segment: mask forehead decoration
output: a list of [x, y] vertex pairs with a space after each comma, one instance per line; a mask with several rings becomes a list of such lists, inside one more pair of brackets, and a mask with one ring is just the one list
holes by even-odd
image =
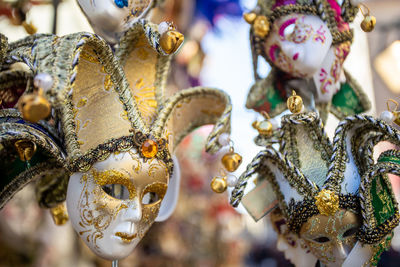
[[[397, 162], [399, 153], [396, 149], [382, 153], [377, 162], [372, 158], [375, 144], [386, 140], [396, 145], [400, 145], [400, 136], [398, 131], [382, 121], [369, 116], [359, 116], [349, 117], [338, 124], [332, 144], [327, 137], [320, 119], [316, 113], [302, 113], [283, 116], [282, 126], [278, 134], [280, 147], [279, 151], [270, 146], [256, 156], [241, 176], [237, 185], [231, 195], [231, 203], [235, 208], [242, 200], [247, 210], [257, 219], [275, 208], [277, 202], [290, 231], [305, 240], [312, 253], [327, 265], [341, 266], [357, 241], [376, 247], [391, 234], [394, 228], [399, 222], [398, 207], [387, 174], [399, 175], [400, 168]], [[257, 178], [257, 187], [245, 195], [243, 191], [248, 181]], [[269, 191], [264, 186], [269, 186], [274, 196], [263, 197], [260, 193]], [[263, 207], [258, 198], [265, 199]]]
[[[195, 128], [208, 124], [216, 125], [207, 139], [206, 150], [212, 153], [220, 150], [219, 135], [230, 132], [230, 120], [231, 106], [229, 96], [217, 89], [198, 87], [186, 89], [172, 95], [165, 87], [171, 54], [178, 49], [181, 42], [176, 42], [172, 50], [160, 44], [164, 34], [159, 32], [159, 26], [144, 20], [137, 20], [124, 34], [114, 50], [101, 38], [94, 34], [80, 33], [64, 36], [42, 35], [12, 44], [6, 57], [7, 65], [23, 59], [39, 76], [26, 75], [23, 85], [34, 98], [47, 102], [52, 109], [48, 119], [33, 123], [26, 122], [26, 111], [1, 111], [1, 139], [2, 145], [0, 155], [11, 159], [0, 166], [5, 172], [13, 163], [25, 166], [21, 172], [16, 174], [14, 166], [8, 173], [12, 185], [1, 189], [1, 206], [29, 181], [40, 177], [37, 190], [41, 202], [51, 209], [66, 199], [72, 225], [84, 242], [99, 256], [110, 260], [121, 259], [129, 255], [156, 219], [174, 167], [172, 155], [181, 140]], [[0, 72], [0, 77], [7, 77], [3, 87], [9, 89], [9, 76]], [[49, 68], [48, 61], [60, 63]], [[28, 143], [16, 143], [20, 138]]]

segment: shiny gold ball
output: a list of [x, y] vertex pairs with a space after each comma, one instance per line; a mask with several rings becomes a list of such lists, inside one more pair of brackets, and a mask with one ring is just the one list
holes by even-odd
[[373, 16], [367, 15], [367, 17], [366, 15], [360, 25], [363, 31], [365, 32], [369, 32], [373, 31], [374, 28], [376, 24], [376, 18]]
[[33, 123], [37, 123], [40, 120], [47, 118], [50, 114], [51, 110], [51, 106], [49, 102], [42, 96], [35, 94], [28, 94], [21, 96], [21, 97], [18, 102], [18, 108], [20, 112], [21, 112], [24, 119], [28, 121]]
[[226, 191], [227, 187], [227, 180], [222, 177], [214, 177], [211, 183], [211, 189], [216, 193], [222, 193]]
[[30, 161], [34, 155], [36, 151], [37, 148], [35, 143], [32, 142], [27, 140], [19, 140], [15, 142], [14, 145], [17, 151], [19, 157], [21, 161]]
[[249, 12], [251, 13], [244, 13], [243, 16], [244, 19], [247, 23], [252, 24], [253, 24], [256, 18], [257, 18], [257, 14], [253, 12]]
[[237, 153], [231, 152], [229, 152], [222, 157], [221, 161], [223, 165], [227, 171], [232, 172], [236, 170], [240, 165], [242, 161], [242, 157]]
[[254, 21], [254, 22], [253, 26], [255, 35], [256, 35], [259, 37], [263, 38], [268, 35], [270, 28], [270, 24], [266, 16], [258, 16], [257, 17]]
[[301, 97], [299, 96], [293, 91], [293, 95], [288, 98], [287, 102], [287, 106], [290, 111], [295, 114], [298, 113], [300, 113], [303, 107], [303, 101]]
[[166, 31], [168, 32], [163, 33], [161, 37], [160, 38], [160, 45], [166, 54], [171, 54], [175, 52], [179, 49], [182, 44], [184, 40], [184, 35], [177, 31], [173, 30]]

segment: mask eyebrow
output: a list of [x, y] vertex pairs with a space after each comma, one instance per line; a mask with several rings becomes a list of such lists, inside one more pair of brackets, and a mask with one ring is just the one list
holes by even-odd
[[284, 35], [284, 31], [288, 26], [293, 24], [296, 23], [297, 19], [298, 18], [293, 18], [289, 19], [282, 23], [282, 24], [279, 29], [279, 35], [282, 37], [286, 36]]
[[137, 194], [136, 189], [133, 183], [130, 178], [129, 172], [123, 169], [121, 170], [124, 172], [118, 171], [113, 169], [104, 171], [98, 171], [94, 168], [92, 168], [92, 174], [95, 181], [98, 185], [103, 186], [109, 184], [120, 184], [126, 186], [129, 192], [129, 197], [130, 199], [134, 198]]

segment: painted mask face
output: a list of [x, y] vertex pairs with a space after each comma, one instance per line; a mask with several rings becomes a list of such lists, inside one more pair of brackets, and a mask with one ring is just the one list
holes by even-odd
[[125, 25], [135, 19], [136, 19], [150, 7], [153, 0], [76, 0], [82, 9], [96, 33], [110, 41], [115, 37], [116, 38], [115, 34], [124, 31]]
[[324, 59], [332, 44], [332, 36], [327, 26], [318, 16], [297, 14], [292, 14], [280, 18], [274, 22], [265, 44], [265, 52], [270, 61], [277, 67], [283, 71], [291, 74], [296, 77], [312, 77], [315, 72], [319, 69]]
[[82, 239], [98, 256], [111, 260], [122, 259], [130, 254], [156, 219], [161, 203], [167, 189], [169, 177], [167, 167], [163, 162], [156, 159], [150, 159], [145, 162], [132, 151], [110, 156], [106, 161], [96, 163], [87, 173], [74, 173], [70, 178], [67, 194], [67, 207], [73, 227]]
[[327, 266], [341, 266], [357, 241], [356, 236], [356, 232], [359, 230], [360, 222], [358, 215], [348, 210], [341, 209], [332, 216], [327, 216], [319, 214], [312, 217], [301, 227], [300, 233], [300, 237], [305, 240], [307, 244], [310, 248], [312, 253], [318, 258]]
[[270, 214], [270, 219], [274, 229], [277, 233], [277, 250], [283, 252], [286, 259], [288, 260], [297, 267], [305, 267], [314, 266], [317, 260], [311, 252], [306, 243], [295, 234], [289, 230], [287, 226], [286, 221], [280, 211], [275, 210]]

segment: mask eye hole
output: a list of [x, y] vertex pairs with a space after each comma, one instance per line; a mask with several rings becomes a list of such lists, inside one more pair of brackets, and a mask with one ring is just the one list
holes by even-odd
[[314, 241], [318, 243], [325, 243], [330, 241], [331, 240], [327, 237], [318, 237], [320, 238], [315, 238]]
[[349, 237], [353, 235], [358, 231], [357, 227], [352, 227], [354, 228], [351, 228], [344, 233], [343, 236], [343, 237], [347, 238], [345, 237]]
[[154, 204], [161, 200], [159, 196], [156, 192], [148, 192], [143, 195], [142, 202], [143, 205], [147, 205]]
[[124, 200], [128, 199], [129, 197], [129, 192], [127, 188], [123, 185], [119, 184], [109, 184], [102, 186], [103, 191], [110, 196], [117, 199]]
[[295, 28], [296, 24], [295, 25], [294, 23], [289, 25], [284, 29], [283, 34], [286, 38], [287, 37], [294, 33]]

